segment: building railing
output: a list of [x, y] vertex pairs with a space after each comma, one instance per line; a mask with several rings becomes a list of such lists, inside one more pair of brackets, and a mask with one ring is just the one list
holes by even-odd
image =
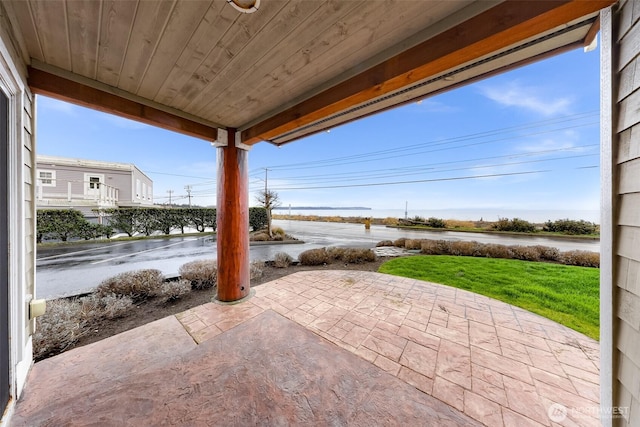
[[[38, 179], [36, 185], [36, 195], [38, 204], [44, 204], [59, 203], [65, 201], [68, 203], [77, 202], [83, 204], [90, 203], [102, 206], [116, 206], [119, 199], [119, 190], [112, 186], [102, 183], [74, 180], [49, 179], [47, 183], [43, 185], [43, 179]], [[47, 190], [54, 188], [48, 184], [50, 182], [55, 184], [56, 191]], [[77, 184], [81, 184], [83, 192], [79, 194]], [[66, 191], [62, 190], [66, 183]], [[77, 191], [74, 194], [73, 190]]]

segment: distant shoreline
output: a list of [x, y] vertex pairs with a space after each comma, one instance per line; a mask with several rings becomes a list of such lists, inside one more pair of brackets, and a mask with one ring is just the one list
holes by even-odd
[[273, 209], [276, 210], [373, 210], [369, 207], [320, 207], [298, 206], [294, 206], [286, 207], [280, 206]]

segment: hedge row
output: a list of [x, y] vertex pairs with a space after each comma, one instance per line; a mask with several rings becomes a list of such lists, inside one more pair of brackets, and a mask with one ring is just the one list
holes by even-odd
[[[132, 236], [138, 233], [149, 236], [157, 232], [164, 234], [169, 234], [174, 230], [180, 230], [183, 234], [186, 227], [191, 227], [203, 233], [207, 228], [217, 229], [216, 214], [216, 208], [115, 208], [96, 211], [103, 215], [108, 225], [93, 224], [86, 220], [80, 211], [72, 209], [54, 210], [37, 210], [37, 240], [39, 244], [46, 239], [55, 239], [63, 241], [67, 241], [71, 238], [89, 239], [103, 237], [109, 237], [117, 231]], [[249, 225], [255, 230], [263, 228], [267, 225], [266, 209], [259, 207], [251, 207], [249, 211]]]

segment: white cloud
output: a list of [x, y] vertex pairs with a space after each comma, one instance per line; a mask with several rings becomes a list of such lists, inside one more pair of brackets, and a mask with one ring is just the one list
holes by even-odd
[[551, 116], [559, 114], [565, 114], [570, 113], [571, 99], [567, 97], [561, 97], [549, 95], [542, 88], [524, 85], [517, 81], [512, 81], [504, 85], [498, 86], [485, 86], [481, 88], [481, 93], [488, 98], [504, 106], [513, 107], [517, 107], [529, 110], [545, 116]]

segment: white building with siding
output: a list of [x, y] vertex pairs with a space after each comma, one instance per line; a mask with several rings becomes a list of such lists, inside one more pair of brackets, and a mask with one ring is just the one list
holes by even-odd
[[36, 209], [50, 209], [71, 208], [79, 210], [87, 217], [96, 216], [95, 209], [104, 208], [127, 207], [141, 207], [153, 205], [153, 181], [133, 164], [39, 155], [36, 158]]

